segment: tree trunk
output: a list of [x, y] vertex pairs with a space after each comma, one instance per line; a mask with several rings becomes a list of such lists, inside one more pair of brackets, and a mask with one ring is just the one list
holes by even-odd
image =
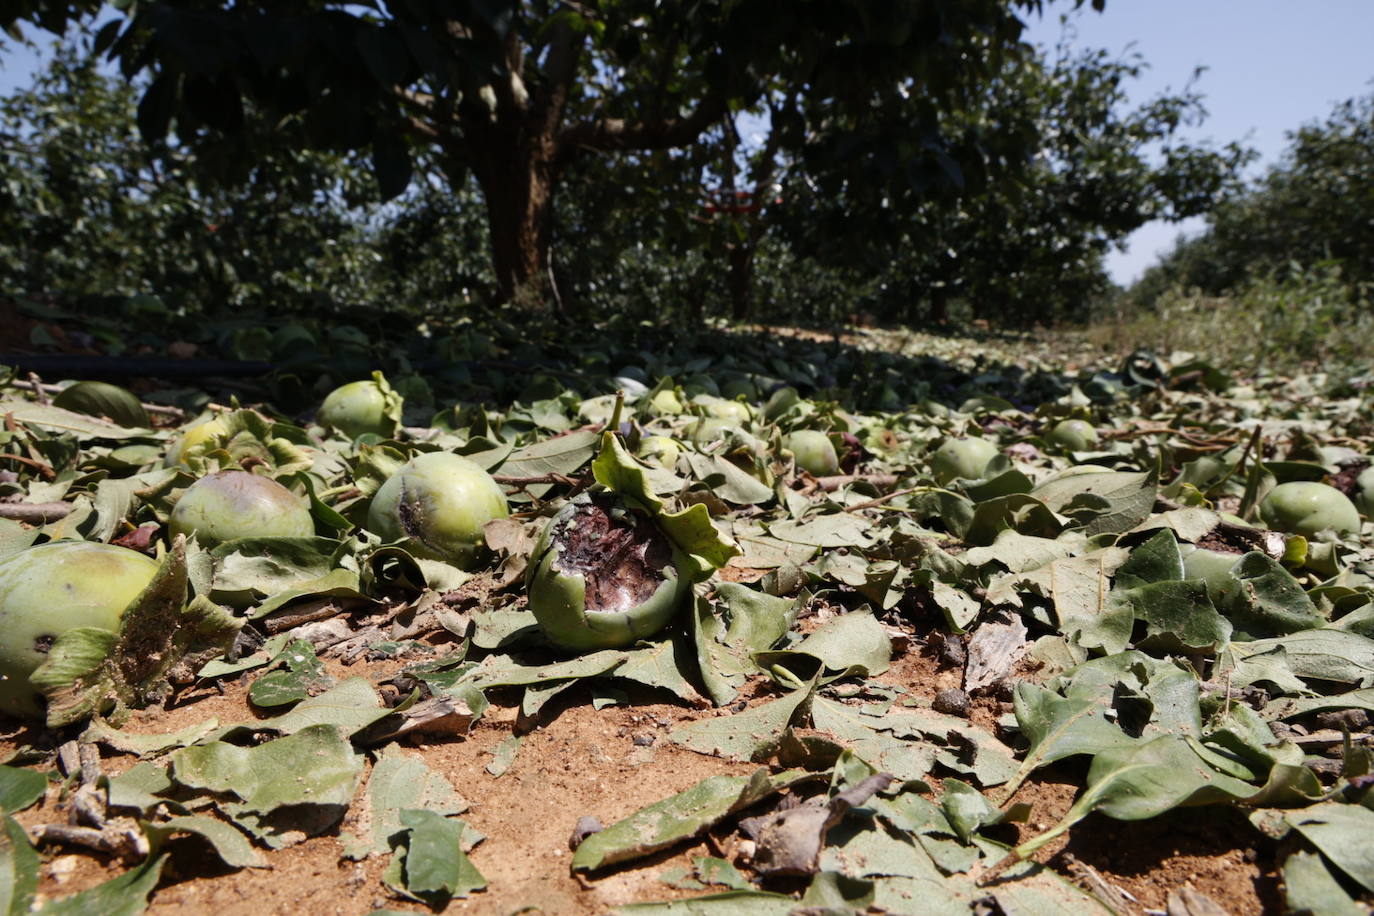
[[948, 310], [948, 288], [942, 285], [935, 287], [931, 290], [930, 311], [930, 319], [934, 324], [946, 325], [949, 319]]
[[492, 143], [484, 152], [481, 163], [474, 163], [474, 174], [481, 189], [487, 213], [491, 250], [499, 300], [537, 311], [549, 310], [553, 302], [549, 268], [549, 252], [555, 179], [553, 155], [554, 145], [552, 136], [519, 137], [510, 135], [504, 143]]
[[727, 257], [728, 266], [727, 283], [731, 306], [731, 318], [738, 323], [744, 321], [750, 316], [752, 269], [752, 262], [755, 248], [752, 242], [739, 242], [729, 247]]

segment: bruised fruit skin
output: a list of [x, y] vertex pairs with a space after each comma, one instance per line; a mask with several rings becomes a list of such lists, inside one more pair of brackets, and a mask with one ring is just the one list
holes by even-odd
[[404, 465], [379, 488], [369, 509], [367, 528], [387, 541], [405, 541], [407, 549], [416, 556], [444, 561], [470, 570], [479, 563], [485, 544], [484, 526], [491, 520], [508, 517], [509, 510], [505, 494], [487, 472], [469, 459], [447, 452], [435, 452], [416, 456]]
[[81, 541], [57, 541], [31, 547], [0, 562], [0, 715], [41, 716], [41, 697], [29, 684], [29, 675], [45, 661], [52, 645], [65, 631], [78, 627], [95, 627], [117, 632], [121, 615], [150, 582], [158, 569], [157, 562], [133, 550], [106, 544]]
[[1046, 437], [1047, 444], [1071, 451], [1086, 451], [1097, 447], [1099, 439], [1096, 429], [1087, 421], [1080, 419], [1065, 419], [1056, 424]]
[[679, 572], [679, 554], [650, 518], [627, 507], [615, 493], [578, 496], [548, 522], [536, 545], [526, 577], [528, 606], [551, 643], [575, 652], [624, 647], [657, 634], [676, 614], [691, 590], [690, 584]]
[[942, 485], [959, 478], [970, 479], [980, 478], [988, 463], [999, 454], [997, 446], [989, 440], [980, 438], [948, 439], [931, 455], [930, 466], [935, 479]]
[[366, 380], [346, 384], [332, 391], [324, 400], [316, 415], [316, 420], [319, 424], [339, 431], [352, 440], [366, 433], [372, 433], [385, 438], [395, 436], [397, 429], [397, 424], [390, 409], [390, 400], [395, 399], [394, 393], [390, 399], [386, 390], [375, 380]]
[[1304, 481], [1281, 483], [1270, 491], [1260, 503], [1259, 514], [1269, 528], [1292, 534], [1298, 534], [1310, 539], [1325, 530], [1333, 530], [1340, 536], [1358, 531], [1360, 524], [1359, 513], [1349, 498], [1335, 488], [1323, 483]]
[[799, 430], [785, 435], [782, 441], [783, 447], [793, 453], [797, 466], [815, 476], [833, 475], [839, 473], [839, 460], [833, 444], [825, 433], [815, 430]]
[[248, 537], [312, 537], [315, 532], [313, 518], [305, 501], [280, 484], [268, 478], [240, 470], [225, 470], [208, 475], [192, 484], [173, 508], [170, 520], [171, 534], [194, 535], [202, 546], [209, 547], [226, 541]]

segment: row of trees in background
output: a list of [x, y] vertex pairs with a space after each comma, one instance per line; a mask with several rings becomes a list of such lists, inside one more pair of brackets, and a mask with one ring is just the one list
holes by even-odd
[[[962, 302], [972, 316], [1012, 324], [1080, 318], [1085, 301], [1106, 291], [1101, 255], [1143, 221], [1204, 213], [1232, 187], [1246, 152], [1174, 143], [1176, 129], [1202, 116], [1199, 97], [1188, 89], [1128, 109], [1124, 91], [1143, 63], [1099, 54], [1045, 56], [1020, 41], [1020, 15], [1040, 12], [1039, 0], [936, 0], [893, 6], [772, 2], [564, 4], [423, 0], [400, 4], [237, 4], [225, 9], [182, 1], [133, 6], [88, 40], [136, 81], [132, 89], [68, 50], [31, 91], [4, 102], [0, 189], [14, 217], [0, 225], [0, 280], [7, 289], [91, 295], [154, 291], [190, 307], [329, 308], [352, 302], [421, 307], [485, 300], [577, 314], [828, 320], [862, 312], [881, 320], [944, 320]], [[97, 3], [27, 0], [16, 13], [58, 32], [100, 10]]]
[[1241, 194], [1222, 200], [1209, 212], [1204, 232], [1182, 240], [1130, 290], [1131, 299], [1146, 306], [1171, 289], [1194, 290], [1213, 297], [1238, 291], [1277, 272], [1335, 271], [1351, 288], [1374, 283], [1374, 94], [1339, 103], [1325, 120], [1305, 125], [1290, 134], [1289, 146], [1280, 160]]

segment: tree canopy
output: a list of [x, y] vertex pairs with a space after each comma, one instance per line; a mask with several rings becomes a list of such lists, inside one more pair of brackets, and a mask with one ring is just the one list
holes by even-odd
[[365, 203], [377, 197], [369, 173], [340, 157], [261, 139], [261, 155], [236, 165], [241, 181], [220, 181], [222, 149], [206, 145], [174, 147], [143, 144], [134, 128], [135, 92], [131, 86], [103, 74], [85, 50], [70, 43], [60, 46], [30, 87], [0, 101], [0, 204], [8, 216], [0, 225], [0, 281], [7, 291], [81, 299], [151, 292], [201, 308], [234, 307], [266, 301], [281, 309], [327, 306], [365, 285], [372, 258], [363, 247], [367, 235]]
[[1243, 193], [1222, 202], [1207, 214], [1207, 227], [1202, 234], [1179, 242], [1170, 254], [1144, 276], [1132, 295], [1147, 302], [1173, 285], [1216, 296], [1239, 287], [1255, 277], [1292, 265], [1306, 269], [1328, 261], [1349, 283], [1374, 283], [1374, 98], [1373, 94], [1339, 103], [1325, 120], [1304, 125], [1289, 134], [1289, 145], [1283, 156]]
[[[887, 5], [749, 0], [667, 4], [642, 0], [573, 4], [503, 0], [413, 0], [397, 4], [323, 2], [206, 4], [197, 0], [126, 4], [125, 15], [100, 26], [95, 47], [118, 60], [126, 75], [146, 70], [153, 76], [138, 106], [138, 123], [146, 138], [156, 141], [172, 128], [184, 143], [214, 133], [242, 143], [245, 161], [257, 141], [251, 122], [299, 123], [301, 142], [318, 148], [369, 150], [383, 193], [396, 196], [409, 184], [415, 150], [429, 150], [453, 189], [474, 177], [485, 202], [496, 279], [503, 298], [529, 286], [543, 295], [555, 193], [568, 167], [581, 158], [690, 146], [729, 113], [762, 106], [772, 108], [782, 152], [827, 160], [829, 174], [849, 176], [901, 200], [919, 198], [1028, 158], [1038, 141], [1033, 131], [1000, 130], [998, 124], [953, 135], [939, 129], [941, 114], [970, 105], [1006, 58], [1026, 55], [1019, 15], [1041, 10], [1041, 0], [935, 0]], [[24, 19], [58, 32], [104, 8], [92, 0], [27, 0], [10, 6], [5, 25]]]

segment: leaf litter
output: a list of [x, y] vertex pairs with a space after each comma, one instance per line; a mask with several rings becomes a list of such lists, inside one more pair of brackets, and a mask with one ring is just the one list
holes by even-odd
[[[701, 393], [682, 416], [636, 408], [620, 437], [576, 424], [609, 413], [570, 393], [484, 414], [444, 435], [508, 480], [531, 511], [490, 532], [503, 572], [473, 576], [378, 541], [357, 525], [385, 467], [433, 444], [344, 442], [252, 409], [227, 412], [224, 436], [187, 451], [185, 468], [119, 487], [97, 478], [9, 483], [13, 495], [73, 507], [39, 535], [107, 539], [164, 523], [170, 502], [198, 473], [249, 465], [308, 491], [323, 537], [278, 544], [264, 538], [166, 555], [161, 576], [116, 639], [76, 636], [41, 680], [62, 733], [107, 752], [73, 766], [41, 728], [5, 724], [0, 900], [63, 899], [50, 910], [167, 911], [213, 900], [225, 912], [285, 911], [292, 880], [356, 912], [469, 898], [502, 910], [537, 901], [554, 912], [790, 912], [799, 906], [854, 912], [1102, 911], [1215, 905], [1355, 911], [1374, 889], [1368, 846], [1371, 770], [1368, 688], [1374, 683], [1374, 566], [1367, 536], [1296, 538], [1252, 528], [1256, 504], [1274, 483], [1319, 475], [1353, 489], [1338, 448], [1312, 455], [1311, 439], [1367, 444], [1370, 432], [1359, 397], [1315, 403], [1259, 379], [1216, 392], [1147, 384], [1124, 371], [963, 376], [963, 396], [884, 407], [793, 396], [754, 399], [754, 416], [724, 444], [694, 443], [673, 468], [647, 468], [630, 455], [642, 434], [681, 436], [714, 401]], [[541, 512], [594, 481], [633, 495], [704, 572], [722, 566], [671, 630], [643, 645], [568, 659], [550, 651], [522, 614], [519, 572]], [[47, 413], [15, 400], [24, 448], [72, 442], [75, 468], [120, 442], [169, 443], [169, 433]], [[820, 427], [865, 447], [854, 475], [832, 483], [797, 474], [771, 447], [780, 431]], [[992, 436], [1005, 452], [980, 479], [935, 485], [926, 458], [946, 437]], [[106, 881], [94, 837], [129, 810], [140, 816], [147, 851]], [[1103, 451], [1063, 456], [1036, 446], [1038, 429], [1064, 416], [1084, 416], [1103, 431]], [[567, 852], [567, 832], [586, 815], [608, 824]], [[1219, 547], [1229, 569], [1199, 574], [1188, 558]], [[1238, 425], [1258, 404], [1289, 425]], [[644, 369], [686, 380], [709, 377], [653, 361]], [[49, 791], [49, 775], [81, 781], [81, 793]], [[7, 523], [4, 543], [23, 549], [25, 526]], [[195, 864], [209, 850], [221, 873]]]

